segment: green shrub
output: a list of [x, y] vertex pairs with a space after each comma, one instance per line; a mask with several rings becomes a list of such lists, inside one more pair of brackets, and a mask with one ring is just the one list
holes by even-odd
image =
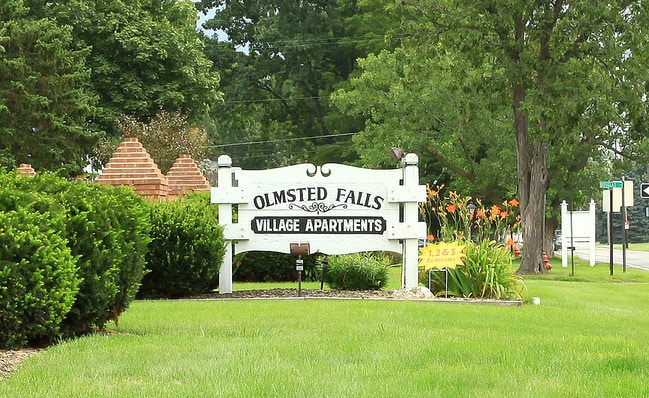
[[218, 223], [218, 207], [209, 203], [209, 194], [192, 194], [178, 200], [151, 204], [151, 241], [146, 259], [150, 272], [144, 276], [139, 294], [140, 297], [155, 298], [179, 298], [208, 292], [218, 287], [218, 275], [225, 251], [225, 247], [222, 228]]
[[[233, 280], [245, 282], [270, 282], [293, 281], [297, 280], [296, 261], [297, 258], [293, 255], [275, 252], [252, 251], [239, 254], [234, 261]], [[318, 280], [321, 274], [317, 269], [317, 257], [321, 255], [310, 255], [303, 258], [303, 263], [304, 269], [302, 275], [302, 281], [313, 281]]]
[[76, 302], [63, 323], [67, 335], [77, 335], [101, 328], [110, 320], [117, 322], [118, 317], [128, 306], [135, 297], [146, 269], [145, 258], [149, 241], [148, 206], [131, 188], [106, 186], [95, 184], [71, 183], [55, 195], [68, 210], [67, 235], [72, 253], [79, 256], [78, 267], [82, 281]]
[[[512, 256], [509, 250], [493, 241], [484, 241], [479, 244], [468, 242], [463, 266], [448, 270], [448, 295], [450, 296], [485, 299], [520, 299], [523, 286], [522, 278], [515, 273], [512, 264]], [[441, 272], [433, 272], [431, 278], [431, 290], [437, 295], [443, 295], [445, 288], [445, 274]], [[428, 273], [424, 277], [424, 284], [427, 285]]]
[[382, 254], [374, 253], [356, 253], [347, 255], [331, 256], [328, 258], [329, 266], [326, 272], [325, 281], [331, 289], [342, 290], [377, 290], [383, 288], [387, 283], [388, 268], [390, 265], [390, 258]]
[[46, 213], [31, 213], [23, 209], [18, 209], [14, 211], [0, 212], [0, 318], [2, 322], [0, 329], [0, 348], [16, 348], [31, 343], [47, 343], [58, 337], [61, 322], [74, 303], [79, 281], [76, 271], [76, 262], [64, 240], [57, 231], [62, 228], [63, 222], [61, 215]]
[[132, 188], [107, 186], [67, 180], [48, 173], [42, 173], [32, 178], [13, 175], [0, 175], [3, 191], [0, 195], [0, 211], [21, 208], [37, 213], [61, 212], [64, 222], [56, 232], [66, 239], [71, 252], [77, 259], [77, 272], [81, 281], [75, 302], [62, 324], [61, 331], [64, 336], [76, 336], [103, 327], [108, 320], [114, 319], [125, 310], [134, 297], [145, 270], [145, 252], [149, 240], [148, 210], [143, 200], [133, 192]]

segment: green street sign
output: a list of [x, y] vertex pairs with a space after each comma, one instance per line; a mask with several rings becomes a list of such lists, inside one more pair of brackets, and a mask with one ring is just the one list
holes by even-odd
[[599, 185], [600, 189], [623, 188], [623, 182], [621, 181], [601, 181]]

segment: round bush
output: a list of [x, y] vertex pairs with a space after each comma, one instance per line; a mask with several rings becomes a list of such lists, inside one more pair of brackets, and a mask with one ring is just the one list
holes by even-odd
[[114, 187], [67, 180], [50, 173], [41, 173], [32, 178], [8, 174], [0, 176], [0, 181], [7, 190], [0, 191], [0, 209], [5, 211], [20, 208], [36, 213], [56, 212], [64, 216], [57, 232], [65, 238], [72, 254], [77, 260], [77, 272], [81, 282], [74, 304], [61, 324], [61, 334], [65, 337], [80, 335], [102, 328], [108, 320], [116, 319], [134, 298], [145, 270], [145, 256], [149, 239], [148, 209], [145, 202], [128, 187]]
[[0, 212], [0, 318], [2, 322], [0, 329], [0, 348], [17, 348], [30, 344], [41, 344], [50, 342], [59, 336], [59, 328], [62, 320], [74, 303], [79, 281], [76, 271], [76, 262], [64, 240], [57, 232], [61, 226], [61, 219], [53, 214], [30, 213], [21, 208], [14, 211]]
[[145, 272], [145, 258], [149, 241], [148, 207], [142, 199], [133, 192], [132, 188], [106, 186], [95, 184], [70, 183], [67, 187], [56, 194], [59, 201], [68, 209], [67, 228], [67, 235], [72, 253], [78, 256], [78, 271], [82, 280], [75, 304], [64, 321], [63, 327], [66, 335], [78, 335], [102, 328], [110, 320], [117, 322], [119, 316], [135, 297]]
[[144, 276], [139, 293], [139, 297], [154, 298], [179, 298], [209, 292], [218, 287], [218, 275], [225, 251], [222, 227], [218, 223], [217, 213], [218, 207], [209, 203], [209, 194], [192, 194], [178, 200], [151, 204], [151, 240], [147, 257], [147, 267], [151, 271]]
[[390, 265], [390, 258], [381, 254], [371, 253], [356, 253], [347, 255], [333, 256], [329, 256], [329, 266], [326, 273], [325, 280], [331, 289], [342, 290], [378, 290], [384, 287], [387, 283], [388, 268]]

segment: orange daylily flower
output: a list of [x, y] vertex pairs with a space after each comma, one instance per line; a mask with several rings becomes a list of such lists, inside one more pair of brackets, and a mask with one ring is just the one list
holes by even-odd
[[496, 216], [500, 214], [501, 213], [501, 209], [498, 205], [494, 205], [491, 207], [491, 211], [494, 216]]
[[431, 234], [427, 236], [427, 241], [430, 241], [431, 242], [435, 240], [435, 236], [432, 234]]
[[509, 216], [509, 213], [505, 211], [502, 211], [500, 214], [501, 218], [505, 218]]
[[479, 218], [484, 216], [485, 214], [484, 210], [482, 209], [477, 209], [475, 213], [475, 217]]
[[452, 204], [447, 204], [446, 206], [446, 210], [451, 213], [455, 212], [456, 210], [456, 206]]
[[511, 206], [515, 207], [519, 205], [519, 201], [518, 200], [514, 198], [507, 202], [507, 204], [509, 204]]
[[505, 243], [506, 246], [509, 247], [514, 246], [515, 243], [513, 239], [511, 238], [509, 238]]

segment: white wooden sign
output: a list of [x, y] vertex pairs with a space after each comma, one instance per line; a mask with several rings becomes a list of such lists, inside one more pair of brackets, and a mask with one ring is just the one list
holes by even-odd
[[[227, 154], [218, 158], [218, 185], [211, 190], [211, 202], [219, 205], [219, 222], [223, 227], [228, 245], [220, 273], [219, 293], [232, 292], [232, 255], [253, 250], [290, 253], [290, 244], [309, 244], [310, 253], [341, 254], [365, 251], [391, 251], [403, 254], [403, 288], [418, 286], [418, 239], [426, 236], [426, 224], [418, 221], [418, 203], [426, 199], [425, 186], [418, 184], [418, 157], [414, 154], [408, 154], [402, 160], [402, 169], [374, 170], [338, 164], [313, 165], [303, 164], [267, 170], [244, 170], [232, 166], [232, 159]], [[232, 215], [233, 205], [236, 205], [236, 223]]]

